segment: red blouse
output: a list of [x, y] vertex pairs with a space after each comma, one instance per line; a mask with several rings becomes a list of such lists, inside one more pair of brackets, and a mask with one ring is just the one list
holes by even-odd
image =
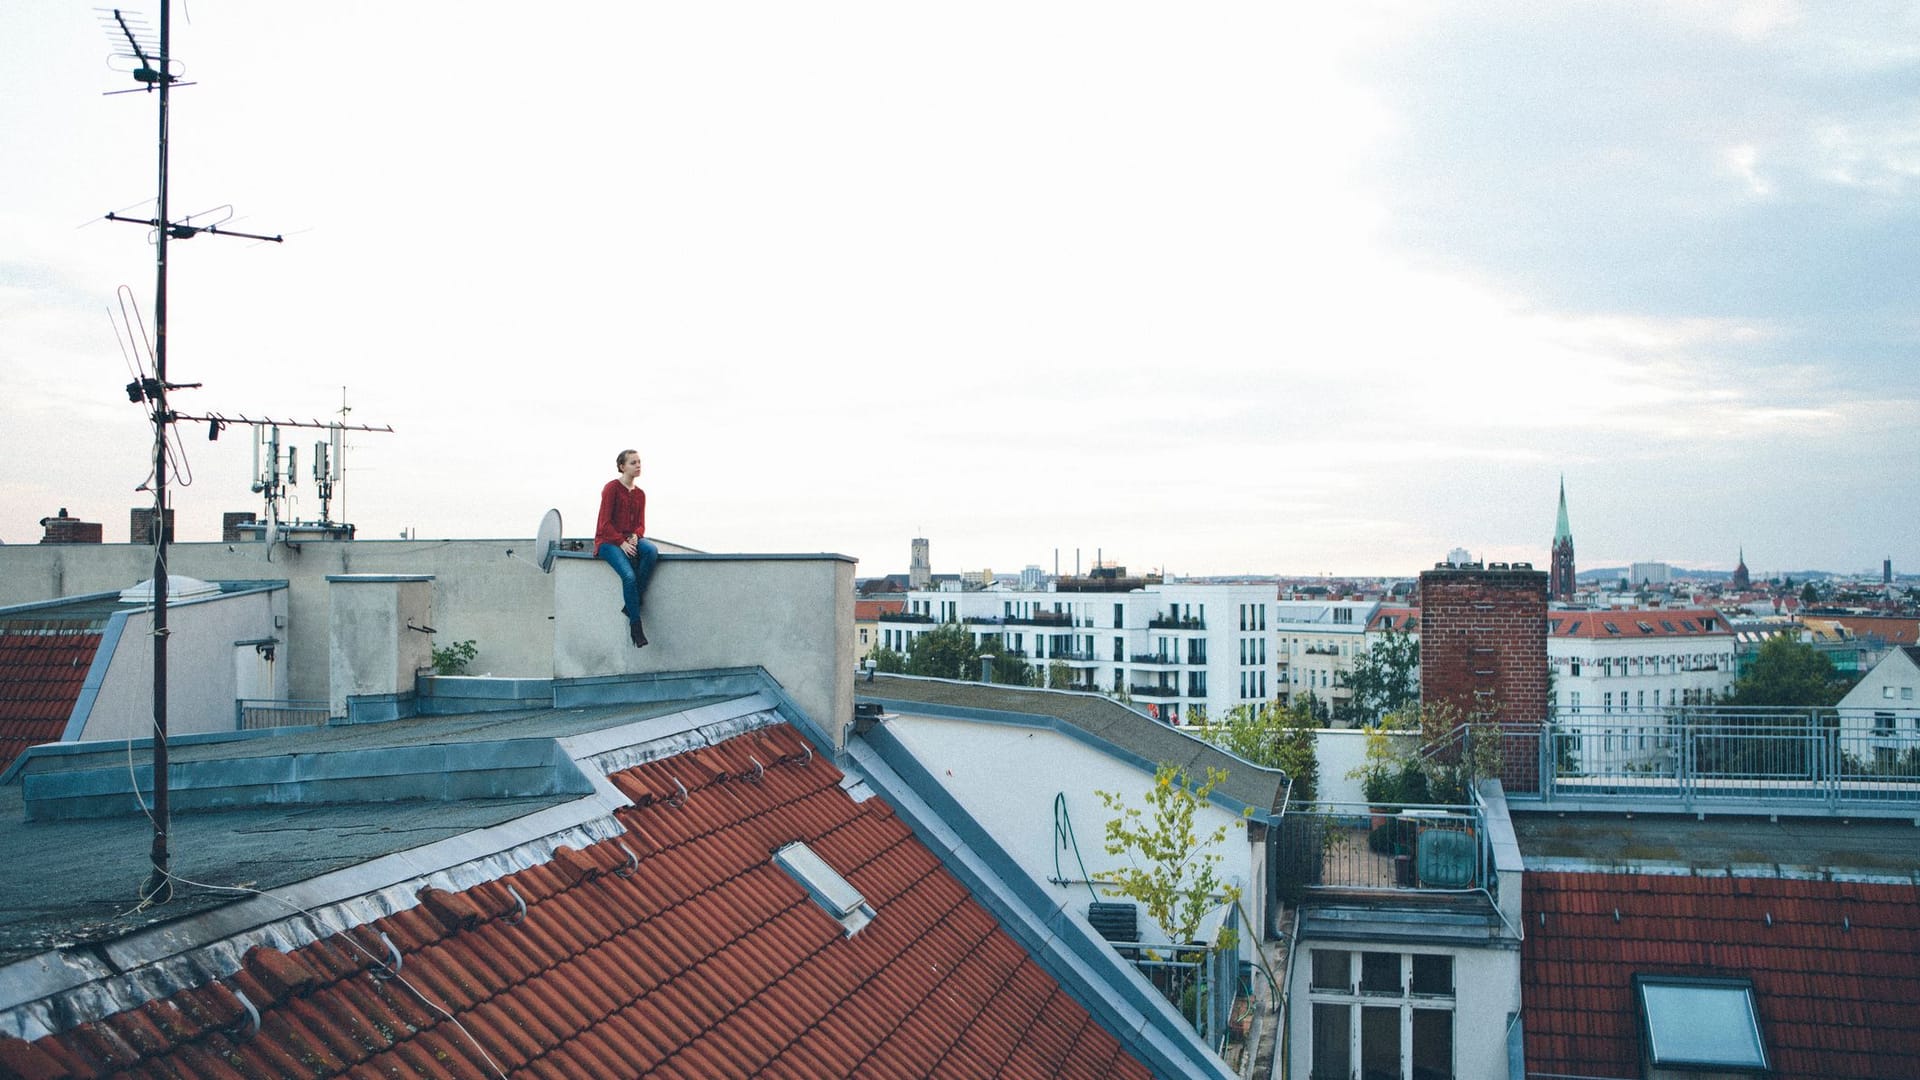
[[637, 485], [629, 489], [615, 479], [608, 482], [603, 488], [594, 538], [595, 551], [603, 544], [622, 545], [630, 535], [645, 537], [645, 492]]

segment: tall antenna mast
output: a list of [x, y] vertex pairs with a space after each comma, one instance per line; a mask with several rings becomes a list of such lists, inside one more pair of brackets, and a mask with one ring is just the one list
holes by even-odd
[[[110, 35], [116, 27], [138, 63], [132, 74], [142, 89], [158, 91], [157, 215], [152, 221], [136, 222], [153, 226], [156, 257], [154, 374], [129, 387], [130, 397], [150, 403], [154, 432], [152, 456], [155, 534], [152, 631], [154, 642], [153, 683], [153, 834], [150, 852], [151, 872], [139, 890], [143, 903], [163, 904], [172, 898], [169, 843], [170, 823], [167, 696], [168, 589], [166, 507], [167, 497], [168, 429], [175, 417], [168, 408], [167, 391], [183, 387], [168, 382], [168, 240], [187, 239], [201, 231], [223, 234], [217, 227], [203, 228], [169, 218], [169, 135], [170, 91], [175, 81], [170, 50], [171, 0], [161, 0], [157, 42], [149, 42], [118, 8], [111, 11]], [[280, 242], [282, 237], [227, 232], [253, 239]], [[108, 220], [138, 221], [109, 213]]]

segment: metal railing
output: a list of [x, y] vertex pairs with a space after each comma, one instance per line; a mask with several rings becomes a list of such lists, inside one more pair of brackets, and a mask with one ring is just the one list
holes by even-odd
[[1411, 805], [1373, 806], [1345, 803], [1322, 803], [1290, 811], [1282, 821], [1275, 853], [1278, 890], [1297, 894], [1312, 889], [1466, 891], [1491, 887], [1491, 848], [1483, 809], [1476, 805]]
[[1242, 932], [1237, 905], [1226, 907], [1217, 940], [1225, 943], [1213, 945], [1152, 945], [1136, 942], [1111, 942], [1114, 949], [1126, 960], [1134, 965], [1194, 1028], [1204, 1042], [1217, 1053], [1224, 1047], [1240, 979], [1239, 936]]
[[1863, 809], [1882, 807], [1908, 812], [1920, 806], [1920, 709], [1741, 709], [1709, 706], [1676, 708], [1658, 712], [1560, 714], [1533, 734], [1507, 727], [1508, 766], [1513, 765], [1515, 747], [1537, 756], [1538, 786], [1509, 784], [1509, 795], [1549, 802], [1569, 799], [1668, 802], [1685, 809], [1717, 803]]
[[249, 699], [236, 699], [236, 730], [247, 730], [307, 726], [324, 726], [329, 720], [329, 703], [324, 701]]

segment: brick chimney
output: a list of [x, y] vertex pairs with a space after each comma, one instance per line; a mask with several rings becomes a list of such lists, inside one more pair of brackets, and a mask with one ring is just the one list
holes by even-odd
[[57, 515], [40, 519], [39, 524], [44, 528], [44, 534], [40, 542], [44, 544], [101, 544], [103, 540], [101, 524], [85, 522], [71, 516], [66, 508], [62, 507]]

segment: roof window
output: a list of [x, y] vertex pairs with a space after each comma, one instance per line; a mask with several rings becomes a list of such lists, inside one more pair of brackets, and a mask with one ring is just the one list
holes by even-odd
[[844, 927], [848, 937], [855, 934], [875, 917], [876, 912], [859, 891], [804, 842], [794, 841], [776, 850], [773, 856], [774, 862], [807, 890], [813, 900]]
[[1568, 630], [1568, 634], [1577, 634], [1581, 628], [1582, 622], [1581, 620], [1574, 620], [1571, 624]]
[[1635, 975], [1634, 982], [1640, 1006], [1647, 1064], [1657, 1068], [1767, 1070], [1769, 1065], [1755, 1010], [1751, 980], [1741, 979]]
[[1660, 620], [1660, 626], [1669, 634], [1677, 632], [1673, 624], [1669, 621], [1665, 620]]
[[1636, 625], [1639, 630], [1644, 634], [1652, 634], [1656, 632], [1650, 623], [1643, 621], [1639, 621]]
[[1610, 634], [1617, 635], [1621, 632], [1613, 622], [1603, 622], [1603, 628]]

